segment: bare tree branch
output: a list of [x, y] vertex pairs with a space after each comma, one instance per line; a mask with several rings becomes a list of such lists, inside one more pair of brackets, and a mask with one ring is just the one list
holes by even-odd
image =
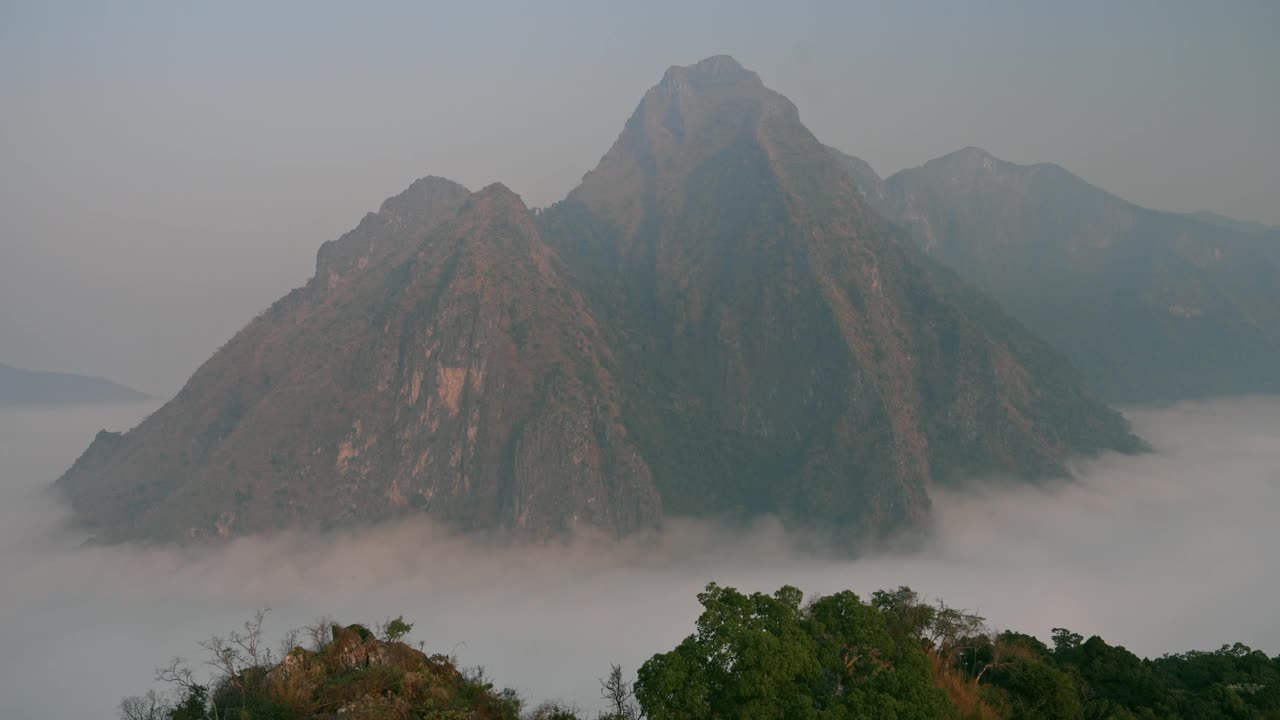
[[163, 720], [168, 714], [169, 708], [168, 704], [159, 693], [154, 690], [148, 690], [146, 694], [139, 696], [133, 696], [122, 699], [118, 711], [118, 717], [122, 720]]

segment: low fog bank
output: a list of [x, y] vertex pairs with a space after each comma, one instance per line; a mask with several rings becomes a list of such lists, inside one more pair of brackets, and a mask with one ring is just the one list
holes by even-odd
[[1055, 625], [1102, 637], [1146, 655], [1242, 641], [1275, 655], [1280, 648], [1273, 598], [1280, 597], [1280, 524], [1280, 398], [1245, 398], [1128, 413], [1155, 453], [1139, 457], [1108, 456], [1080, 464], [1078, 481], [1051, 489], [992, 487], [969, 493], [936, 495], [936, 536], [917, 552], [840, 562], [803, 555], [774, 523], [763, 522], [748, 532], [730, 532], [700, 523], [673, 522], [661, 536], [608, 545], [588, 542], [513, 550], [450, 537], [418, 521], [357, 533], [246, 538], [222, 547], [189, 549], [79, 548], [75, 535], [63, 532], [64, 511], [44, 489], [85, 448], [98, 428], [127, 428], [152, 408], [145, 406], [0, 412], [0, 717], [113, 718], [119, 697], [150, 688], [152, 670], [175, 654], [198, 660], [197, 640], [235, 628], [257, 608], [271, 606], [267, 627], [273, 636], [327, 613], [344, 622], [375, 622], [403, 613], [430, 652], [455, 652], [464, 665], [482, 664], [498, 686], [515, 686], [532, 699], [560, 697], [594, 708], [598, 685], [610, 662], [621, 662], [629, 674], [653, 652], [669, 649], [690, 631], [698, 610], [695, 594], [711, 579], [747, 590], [772, 590], [787, 582], [813, 594], [851, 587], [861, 594], [906, 583], [926, 595], [983, 613], [994, 627], [1011, 627], [1045, 637]]

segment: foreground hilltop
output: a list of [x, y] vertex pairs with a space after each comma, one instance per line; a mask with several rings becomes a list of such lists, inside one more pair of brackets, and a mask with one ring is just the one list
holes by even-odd
[[[671, 650], [654, 655], [639, 667], [633, 684], [617, 664], [600, 682], [598, 720], [688, 720], [698, 718], [896, 718], [900, 720], [990, 720], [1038, 718], [1234, 718], [1260, 720], [1280, 717], [1280, 659], [1237, 642], [1211, 652], [1191, 651], [1148, 660], [1102, 639], [1053, 628], [1051, 648], [1034, 636], [1010, 630], [994, 631], [981, 616], [939, 602], [927, 603], [908, 587], [873, 592], [866, 600], [849, 591], [807, 598], [799, 588], [785, 586], [771, 594], [742, 592], [712, 583], [697, 597], [703, 608], [692, 633]], [[479, 671], [459, 671], [452, 657], [425, 654], [401, 642], [414, 627], [399, 617], [384, 624], [377, 635], [358, 625], [342, 627], [326, 620], [285, 636], [282, 661], [264, 649], [261, 613], [240, 632], [200, 643], [218, 671], [205, 685], [178, 659], [159, 672], [158, 679], [170, 681], [171, 692], [126, 698], [120, 705], [125, 720], [202, 720], [209, 717], [279, 718], [293, 720], [451, 718], [507, 720], [575, 720], [593, 717], [557, 700], [528, 708], [515, 690], [495, 691]], [[296, 645], [303, 636], [310, 636], [310, 649]]]
[[723, 56], [671, 70], [644, 97], [612, 148], [566, 200], [535, 214], [501, 184], [473, 193], [445, 179], [422, 179], [320, 252], [315, 278], [265, 311], [200, 368], [176, 398], [127, 434], [102, 433], [59, 483], [82, 522], [105, 539], [190, 540], [295, 526], [335, 527], [420, 512], [461, 530], [498, 529], [523, 537], [547, 537], [587, 528], [616, 535], [659, 524], [664, 515], [782, 515], [787, 521], [862, 536], [926, 522], [929, 484], [990, 472], [1032, 477], [1063, 473], [1070, 455], [1141, 448], [1120, 416], [1087, 394], [1069, 363], [985, 298], [901, 238], [872, 212], [836, 158], [801, 124], [796, 107], [731, 58]]

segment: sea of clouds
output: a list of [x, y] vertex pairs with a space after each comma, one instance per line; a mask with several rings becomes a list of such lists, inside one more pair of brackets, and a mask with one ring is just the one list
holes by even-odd
[[372, 624], [403, 613], [429, 652], [455, 653], [464, 665], [482, 665], [497, 685], [515, 687], [534, 700], [559, 697], [589, 709], [597, 705], [598, 680], [615, 661], [630, 673], [651, 654], [669, 649], [690, 632], [698, 611], [696, 593], [710, 580], [748, 590], [770, 591], [790, 583], [811, 594], [849, 588], [861, 594], [902, 584], [986, 616], [994, 628], [1014, 628], [1047, 638], [1052, 627], [1067, 627], [1151, 655], [1241, 641], [1272, 654], [1280, 653], [1280, 622], [1274, 610], [1280, 584], [1280, 398], [1257, 397], [1194, 403], [1126, 413], [1155, 452], [1137, 457], [1109, 456], [1079, 462], [1076, 481], [1043, 488], [992, 483], [960, 493], [935, 493], [936, 526], [930, 539], [914, 550], [839, 560], [804, 553], [775, 522], [735, 531], [690, 521], [673, 521], [660, 535], [615, 543], [583, 542], [516, 548], [450, 536], [424, 522], [406, 522], [358, 532], [325, 535], [283, 534], [200, 548], [82, 547], [49, 485], [88, 444], [96, 430], [129, 428], [155, 406], [0, 410], [0, 718], [110, 718], [120, 698], [152, 687], [152, 670], [177, 654], [199, 661], [198, 640], [236, 628], [258, 608], [271, 607], [266, 628], [273, 637], [322, 615]]

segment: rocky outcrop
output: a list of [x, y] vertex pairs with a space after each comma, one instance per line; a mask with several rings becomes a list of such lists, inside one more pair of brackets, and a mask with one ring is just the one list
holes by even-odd
[[[446, 655], [429, 655], [402, 642], [378, 639], [360, 625], [332, 627], [332, 641], [318, 651], [295, 647], [277, 664], [268, 668], [252, 668], [235, 680], [245, 685], [256, 703], [287, 713], [289, 717], [315, 719], [342, 718], [370, 720], [428, 717], [503, 718], [513, 716], [512, 702], [493, 693], [492, 688], [467, 679]], [[229, 694], [224, 700], [234, 706], [237, 698]]]

